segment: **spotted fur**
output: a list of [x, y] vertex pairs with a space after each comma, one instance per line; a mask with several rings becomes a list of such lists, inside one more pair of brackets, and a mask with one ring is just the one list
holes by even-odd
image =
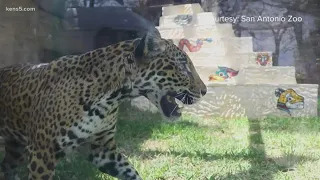
[[[138, 173], [121, 153], [117, 151], [114, 135], [116, 131], [116, 124], [119, 105], [126, 100], [140, 96], [145, 96], [158, 107], [160, 112], [164, 115], [163, 103], [170, 103], [162, 98], [165, 97], [171, 99], [182, 94], [184, 99], [180, 98], [185, 104], [196, 103], [206, 92], [206, 87], [199, 77], [191, 61], [187, 55], [170, 41], [161, 38], [158, 31], [152, 29], [143, 38], [122, 42], [106, 47], [94, 50], [80, 55], [66, 56], [60, 58], [47, 64], [34, 65], [28, 64], [17, 64], [0, 69], [0, 134], [5, 138], [6, 152], [5, 157], [0, 166], [7, 180], [13, 180], [16, 176], [15, 168], [24, 160], [24, 152], [27, 152], [29, 173], [28, 180], [53, 180], [54, 170], [58, 162], [68, 153], [73, 152], [76, 148], [88, 143], [91, 149], [87, 159], [101, 171], [119, 179], [137, 180], [141, 179]], [[166, 118], [173, 120], [177, 118], [166, 113]]]

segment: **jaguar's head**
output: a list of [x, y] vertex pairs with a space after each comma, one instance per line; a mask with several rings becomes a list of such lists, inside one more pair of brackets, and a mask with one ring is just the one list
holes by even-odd
[[137, 74], [133, 87], [139, 90], [140, 94], [148, 98], [159, 110], [166, 119], [175, 120], [181, 116], [181, 110], [178, 105], [176, 99], [186, 105], [197, 103], [207, 92], [207, 87], [200, 78], [192, 62], [186, 53], [180, 49], [170, 40], [162, 39], [158, 30], [155, 29], [150, 31], [140, 39], [135, 41], [135, 50], [134, 54], [137, 67]]

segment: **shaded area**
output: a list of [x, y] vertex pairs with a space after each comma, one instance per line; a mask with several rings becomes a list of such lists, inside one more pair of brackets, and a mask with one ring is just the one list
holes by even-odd
[[[245, 171], [235, 174], [231, 174], [221, 179], [234, 179], [239, 178], [244, 175], [247, 176], [252, 177], [253, 180], [252, 174], [256, 173], [256, 171], [261, 171], [261, 178], [262, 176], [264, 180], [269, 180], [273, 179], [272, 176], [273, 174], [268, 171], [263, 171], [261, 165], [262, 164], [266, 165], [265, 168], [268, 168], [267, 164], [269, 163], [266, 158], [266, 154], [262, 135], [261, 130], [261, 128], [259, 120], [255, 120], [249, 119], [249, 134], [250, 134], [248, 138], [249, 140], [249, 146], [248, 148], [250, 152], [255, 152], [256, 156], [255, 157], [250, 159], [251, 168], [247, 171]], [[273, 169], [274, 173], [275, 172], [279, 169]]]

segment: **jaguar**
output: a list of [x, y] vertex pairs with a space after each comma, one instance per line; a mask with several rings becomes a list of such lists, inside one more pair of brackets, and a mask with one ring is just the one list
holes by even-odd
[[126, 180], [138, 180], [142, 178], [126, 157], [118, 150], [115, 139], [118, 112], [120, 104], [136, 97], [145, 96], [157, 107], [163, 118], [169, 121], [177, 121], [182, 114], [181, 108], [177, 107], [179, 102], [187, 105], [197, 103], [207, 93], [207, 87], [200, 78], [187, 54], [176, 46], [172, 41], [162, 38], [157, 29], [151, 28], [140, 38], [124, 41], [105, 47], [99, 48], [82, 54], [64, 56], [45, 64], [34, 64], [28, 63], [11, 65], [0, 69], [0, 135], [4, 138], [5, 150], [5, 156], [1, 164], [1, 169], [6, 180], [18, 179], [17, 168], [22, 162], [26, 161], [28, 165], [28, 180], [53, 180], [56, 165], [67, 155], [86, 145], [90, 148], [86, 156], [88, 160], [102, 172], [119, 179]]

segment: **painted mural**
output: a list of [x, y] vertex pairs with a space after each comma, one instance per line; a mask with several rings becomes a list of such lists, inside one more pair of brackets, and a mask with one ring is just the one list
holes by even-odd
[[192, 20], [192, 15], [178, 15], [173, 19], [174, 23], [176, 23], [178, 25], [184, 26], [190, 24]]
[[304, 97], [298, 94], [292, 89], [287, 89], [277, 88], [275, 91], [275, 95], [278, 99], [277, 100], [277, 109], [287, 112], [291, 117], [291, 112], [292, 110], [303, 109], [304, 107]]
[[195, 41], [190, 40], [186, 39], [180, 39], [178, 46], [180, 49], [184, 50], [184, 46], [185, 47], [190, 51], [188, 52], [196, 52], [200, 50], [202, 46], [204, 41], [210, 43], [213, 41], [212, 38], [200, 38]]
[[239, 71], [237, 71], [231, 68], [218, 66], [219, 69], [216, 71], [214, 75], [210, 75], [209, 77], [209, 81], [212, 82], [225, 82], [238, 75]]
[[272, 59], [269, 53], [258, 53], [256, 59], [256, 63], [261, 66], [273, 65], [272, 64]]

